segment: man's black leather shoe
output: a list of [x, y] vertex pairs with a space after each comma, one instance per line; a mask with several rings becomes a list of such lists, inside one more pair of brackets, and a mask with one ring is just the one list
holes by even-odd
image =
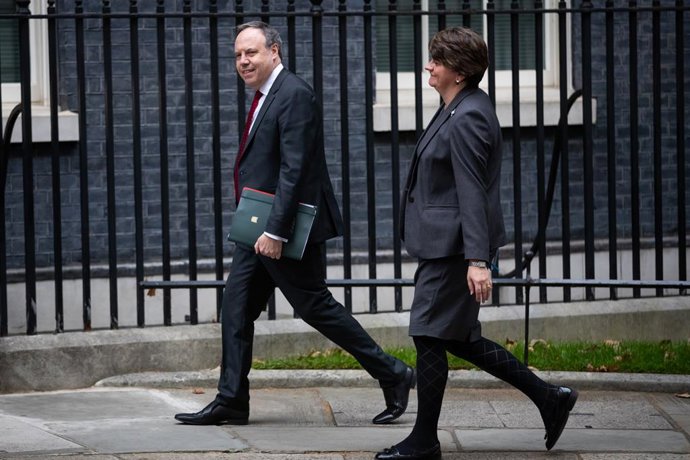
[[249, 407], [239, 409], [223, 404], [217, 400], [214, 400], [203, 409], [196, 413], [179, 413], [175, 415], [175, 419], [185, 424], [198, 425], [217, 425], [221, 424], [244, 425], [248, 425]]
[[429, 449], [421, 451], [414, 451], [410, 453], [401, 454], [396, 446], [392, 446], [391, 448], [387, 448], [375, 455], [375, 460], [442, 460], [442, 456], [440, 448], [440, 444], [437, 444]]
[[392, 387], [382, 389], [386, 404], [386, 409], [372, 419], [374, 424], [387, 424], [400, 417], [406, 411], [408, 403], [410, 390], [416, 386], [416, 372], [413, 368], [408, 367], [403, 381]]
[[555, 405], [549, 417], [545, 417], [546, 436], [545, 434], [546, 443], [545, 443], [547, 450], [550, 450], [557, 442], [567, 422], [569, 415], [577, 400], [579, 394], [576, 390], [566, 387], [560, 387], [557, 391], [557, 397]]

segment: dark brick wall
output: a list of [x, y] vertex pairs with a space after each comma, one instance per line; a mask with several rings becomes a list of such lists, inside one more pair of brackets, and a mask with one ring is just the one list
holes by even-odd
[[[631, 69], [628, 13], [614, 15], [614, 37], [615, 61], [614, 80], [616, 177], [618, 234], [622, 237], [630, 237], [632, 232], [630, 192], [631, 184], [630, 154], [631, 150], [630, 107], [630, 75], [635, 72], [638, 80], [637, 94], [639, 107], [638, 113], [640, 198], [640, 219], [642, 236], [651, 237], [654, 233], [653, 160], [654, 150], [653, 139], [655, 123], [660, 131], [662, 159], [663, 223], [665, 234], [674, 234], [678, 232], [677, 209], [678, 201], [676, 151], [676, 56], [675, 11], [664, 11], [660, 13], [661, 117], [655, 120], [653, 112], [653, 76], [652, 11], [648, 10], [637, 12], [637, 68]], [[607, 112], [606, 88], [608, 76], [606, 70], [606, 24], [603, 12], [592, 15], [592, 80], [593, 94], [597, 101], [597, 121], [594, 127], [594, 174], [595, 217], [597, 236], [606, 236], [608, 207], [607, 202]], [[582, 26], [581, 15], [573, 15], [573, 79], [576, 88], [582, 88]], [[686, 12], [683, 50], [685, 62], [684, 83], [686, 91], [684, 97], [686, 125], [690, 111], [690, 94], [687, 90], [690, 83], [690, 75], [687, 70], [690, 59], [690, 33], [688, 29]], [[579, 150], [573, 150], [571, 169], [579, 180], [574, 185], [582, 191], [582, 159]], [[687, 158], [690, 133], [685, 128], [685, 154]], [[582, 219], [575, 213], [574, 224], [582, 228]], [[690, 162], [685, 161], [685, 177], [690, 173]], [[667, 0], [660, 2], [662, 6], [673, 6], [675, 2]], [[595, 7], [604, 7], [605, 1], [592, 2]], [[651, 2], [638, 2], [639, 6], [649, 7]]]
[[[86, 117], [87, 124], [86, 149], [88, 160], [89, 200], [91, 259], [94, 263], [106, 262], [108, 252], [106, 182], [102, 29], [100, 17], [85, 19]], [[130, 53], [128, 19], [113, 19], [114, 141], [118, 263], [134, 262], [134, 223]], [[156, 19], [140, 18], [140, 66], [145, 261], [161, 259], [161, 192]], [[171, 248], [173, 259], [184, 259], [188, 255], [186, 140], [182, 19], [166, 18], [167, 121], [169, 161]], [[197, 217], [197, 249], [200, 258], [214, 256], [210, 67], [207, 17], [193, 18], [195, 205]], [[348, 18], [348, 128], [353, 248], [359, 250], [367, 249], [365, 108], [363, 18]], [[226, 232], [232, 217], [232, 165], [238, 141], [238, 90], [233, 55], [234, 18], [220, 17], [220, 83], [223, 216], [223, 228]], [[631, 236], [630, 208], [629, 115], [627, 15], [616, 14], [616, 127], [618, 236]], [[662, 14], [662, 76], [664, 80], [661, 124], [664, 173], [664, 227], [668, 235], [676, 232], [675, 119], [675, 25], [671, 13]], [[652, 148], [651, 22], [649, 13], [640, 13], [638, 68], [640, 113], [641, 205], [643, 237], [653, 235]], [[598, 12], [593, 16], [593, 89], [597, 104], [597, 120], [594, 131], [595, 236], [607, 236], [606, 90], [604, 17]], [[323, 115], [329, 168], [338, 195], [341, 191], [341, 129], [338, 27], [335, 16], [323, 17]], [[62, 143], [60, 161], [64, 265], [81, 262], [79, 163], [79, 149], [76, 143]], [[35, 145], [35, 206], [38, 266], [52, 265], [52, 200], [49, 146]], [[391, 249], [393, 236], [390, 135], [378, 132], [375, 136], [377, 248]], [[6, 203], [8, 267], [23, 267], [23, 193], [19, 153], [15, 146], [9, 168]], [[537, 229], [535, 129], [522, 128], [520, 142], [522, 173], [522, 220], [525, 240], [531, 238]], [[60, 95], [63, 107], [78, 111], [77, 64], [74, 18], [59, 20]], [[583, 178], [581, 129], [572, 127], [568, 167], [570, 182], [572, 236], [583, 237]], [[281, 32], [286, 45], [284, 63], [295, 53], [295, 72], [312, 83], [314, 67], [310, 17], [297, 16], [296, 50], [287, 49], [286, 19], [274, 16], [271, 21]], [[512, 131], [504, 129], [503, 206], [510, 240], [514, 230]], [[581, 36], [580, 15], [572, 15], [572, 71], [576, 89], [581, 87]], [[400, 133], [400, 179], [402, 184], [415, 142], [414, 132]], [[560, 181], [547, 233], [552, 240], [560, 238]], [[546, 174], [550, 165], [554, 128], [546, 127]], [[690, 118], [690, 72], [685, 72], [685, 98], [686, 120]], [[685, 41], [686, 69], [690, 62], [690, 27], [686, 26]], [[166, 11], [182, 11], [182, 0], [166, 1]], [[58, 2], [61, 13], [73, 12], [74, 0]], [[89, 0], [84, 5], [88, 12], [100, 12], [100, 2]], [[260, 11], [260, 1], [244, 2], [245, 11]], [[285, 2], [270, 2], [270, 12], [285, 11]], [[296, 11], [308, 11], [310, 2], [303, 0], [295, 2]], [[232, 12], [233, 2], [219, 1], [220, 12]], [[338, 1], [323, 2], [324, 11], [337, 11]], [[347, 3], [350, 11], [361, 11], [364, 2], [354, 1]], [[155, 2], [141, 2], [142, 12], [154, 12]], [[192, 2], [196, 12], [207, 10], [207, 2]], [[129, 2], [113, 2], [113, 7], [125, 12]], [[335, 248], [342, 247], [342, 239], [330, 243]], [[690, 144], [690, 130], [686, 130], [686, 146]], [[230, 254], [232, 245], [225, 244], [225, 254]]]

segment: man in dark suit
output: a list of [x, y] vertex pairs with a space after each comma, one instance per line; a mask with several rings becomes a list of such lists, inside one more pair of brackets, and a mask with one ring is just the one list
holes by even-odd
[[[281, 38], [275, 29], [262, 22], [250, 22], [239, 27], [235, 43], [236, 68], [244, 83], [256, 91], [235, 165], [235, 184], [236, 202], [242, 187], [250, 187], [274, 194], [275, 198], [265, 231], [257, 240], [252, 250], [237, 246], [223, 296], [221, 317], [223, 351], [218, 393], [214, 401], [197, 413], [176, 414], [176, 420], [189, 424], [247, 424], [249, 414], [249, 383], [247, 377], [251, 366], [254, 325], [275, 287], [279, 288], [302, 319], [354, 356], [368, 373], [381, 384], [387, 408], [373, 419], [373, 423], [390, 423], [406, 411], [410, 388], [416, 383], [414, 370], [399, 360], [385, 353], [350, 314], [332, 296], [325, 284], [325, 241], [341, 234], [342, 222], [325, 161], [322, 121], [314, 92], [307, 83], [281, 65]], [[318, 210], [303, 258], [299, 261], [281, 257], [283, 244], [291, 239], [291, 229], [299, 202], [314, 204]]]

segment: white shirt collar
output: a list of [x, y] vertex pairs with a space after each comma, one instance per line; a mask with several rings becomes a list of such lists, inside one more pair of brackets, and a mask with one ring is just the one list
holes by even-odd
[[[255, 113], [258, 114], [260, 111], [263, 104], [266, 99], [266, 97], [270, 90], [277, 77], [284, 67], [281, 63], [273, 69], [271, 74], [267, 80], [259, 89], [262, 95], [255, 109]], [[253, 129], [257, 117], [255, 115], [251, 121], [250, 130]]]
[[264, 96], [268, 94], [279, 73], [283, 70], [284, 66], [280, 62], [273, 70], [271, 74], [267, 80], [259, 89], [259, 90]]

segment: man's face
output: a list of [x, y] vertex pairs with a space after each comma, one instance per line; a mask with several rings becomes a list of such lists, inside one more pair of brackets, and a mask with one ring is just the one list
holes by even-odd
[[278, 52], [278, 46], [274, 44], [270, 48], [266, 46], [266, 39], [264, 34], [260, 29], [252, 28], [247, 28], [238, 34], [235, 41], [235, 49], [236, 67], [240, 77], [244, 80], [245, 84], [253, 89], [258, 90], [267, 80], [275, 67], [279, 64], [280, 60]]

